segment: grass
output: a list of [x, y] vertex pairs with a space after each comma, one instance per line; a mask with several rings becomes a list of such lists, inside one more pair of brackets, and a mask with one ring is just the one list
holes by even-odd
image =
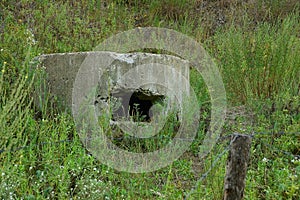
[[[155, 1], [146, 0], [140, 1], [131, 0], [79, 1], [23, 1], [3, 0], [0, 5], [0, 199], [182, 199], [196, 184], [201, 175], [209, 171], [208, 175], [195, 190], [189, 199], [222, 199], [223, 183], [225, 171], [226, 155], [218, 156], [227, 146], [226, 140], [218, 143], [205, 160], [199, 160], [197, 153], [209, 121], [210, 113], [210, 99], [204, 82], [196, 71], [191, 70], [191, 84], [196, 93], [201, 109], [199, 133], [191, 148], [170, 166], [151, 173], [132, 174], [118, 171], [102, 164], [87, 151], [78, 137], [72, 117], [67, 113], [59, 113], [54, 105], [44, 105], [43, 109], [37, 109], [33, 103], [35, 86], [40, 80], [38, 71], [32, 71], [29, 67], [34, 57], [41, 54], [90, 50], [109, 36], [135, 27], [150, 26], [171, 28], [186, 34], [203, 44], [216, 61], [222, 74], [230, 106], [226, 123], [222, 135], [226, 136], [234, 132], [249, 133], [269, 133], [256, 135], [253, 140], [245, 193], [245, 199], [298, 199], [299, 193], [300, 162], [298, 157], [300, 149], [300, 81], [300, 34], [299, 5], [296, 0], [274, 1], [257, 0], [240, 2], [236, 0], [218, 1], [179, 1], [175, 0]], [[163, 145], [164, 140], [146, 142], [125, 138], [125, 141], [115, 141], [116, 144], [137, 152]], [[170, 136], [173, 132], [173, 123], [171, 118], [162, 135]]]
[[297, 54], [299, 51], [299, 39], [297, 35], [298, 28], [293, 28], [294, 25], [299, 23], [297, 17], [288, 17], [276, 26], [272, 26], [268, 23], [264, 23], [257, 26], [255, 32], [247, 32], [243, 30], [237, 30], [233, 27], [225, 33], [220, 33], [216, 35], [217, 41], [216, 47], [220, 56], [218, 56], [221, 60], [223, 73], [228, 74], [233, 73], [238, 76], [224, 76], [229, 79], [224, 81], [233, 85], [227, 86], [228, 90], [233, 89], [230, 93], [240, 102], [251, 101], [254, 99], [270, 99], [275, 100], [279, 97], [280, 98], [292, 96], [296, 96], [299, 89], [299, 80], [292, 77], [299, 77], [299, 69], [295, 66], [299, 66], [300, 60]]

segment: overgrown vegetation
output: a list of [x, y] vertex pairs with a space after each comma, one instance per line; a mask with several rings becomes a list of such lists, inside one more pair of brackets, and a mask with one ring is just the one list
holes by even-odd
[[[227, 145], [226, 141], [220, 141], [204, 162], [197, 157], [198, 147], [205, 133], [209, 119], [209, 96], [199, 73], [191, 71], [191, 85], [196, 92], [201, 108], [201, 118], [198, 136], [188, 151], [170, 166], [152, 173], [134, 174], [116, 171], [102, 164], [87, 152], [76, 133], [72, 117], [66, 113], [60, 113], [50, 106], [40, 110], [33, 105], [34, 83], [40, 81], [36, 72], [29, 68], [33, 58], [41, 54], [92, 50], [96, 45], [111, 35], [136, 27], [150, 26], [170, 28], [186, 34], [203, 44], [218, 64], [223, 77], [230, 105], [226, 123], [222, 135], [229, 135], [235, 132], [248, 134], [257, 133], [253, 140], [252, 149], [245, 193], [245, 199], [299, 199], [300, 183], [300, 77], [300, 12], [298, 0], [243, 0], [195, 0], [191, 1], [169, 0], [146, 0], [62, 1], [28, 1], [2, 0], [0, 6], [0, 199], [183, 199], [205, 172], [211, 171], [189, 198], [194, 199], [222, 199], [226, 154], [222, 155], [211, 170], [214, 161]], [[121, 146], [138, 151], [145, 150], [139, 141], [115, 142]], [[169, 126], [164, 134], [173, 133], [173, 126]], [[151, 149], [156, 142], [145, 143]]]

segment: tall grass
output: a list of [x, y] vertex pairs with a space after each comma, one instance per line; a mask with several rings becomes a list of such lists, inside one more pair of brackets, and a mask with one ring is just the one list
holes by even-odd
[[19, 77], [8, 87], [6, 83], [9, 82], [10, 78], [7, 70], [7, 62], [4, 61], [2, 64], [2, 69], [0, 73], [0, 133], [1, 131], [0, 140], [0, 149], [12, 149], [25, 144], [28, 139], [28, 136], [25, 131], [28, 124], [29, 120], [28, 116], [31, 111], [32, 102], [29, 96], [31, 91], [32, 81], [33, 83], [33, 77], [28, 77], [28, 73], [21, 73]]
[[[299, 30], [299, 9], [290, 7], [290, 2], [297, 4], [297, 0], [275, 1], [258, 0], [250, 1], [188, 1], [168, 0], [162, 1], [138, 0], [72, 1], [6, 1], [0, 1], [0, 169], [0, 199], [181, 199], [195, 184], [198, 179], [211, 168], [213, 162], [226, 145], [219, 143], [205, 161], [198, 159], [197, 153], [209, 121], [209, 95], [205, 84], [196, 71], [191, 70], [191, 84], [196, 93], [199, 103], [202, 108], [198, 139], [192, 144], [191, 150], [167, 167], [152, 173], [133, 174], [117, 171], [98, 162], [82, 145], [75, 129], [72, 117], [67, 113], [55, 113], [52, 106], [43, 105], [42, 112], [33, 105], [32, 100], [33, 85], [43, 81], [37, 72], [33, 75], [29, 69], [31, 59], [43, 53], [82, 51], [90, 50], [104, 39], [113, 34], [139, 26], [154, 26], [172, 28], [201, 41], [218, 62], [231, 104], [256, 105], [255, 122], [250, 126], [246, 125], [247, 118], [235, 117], [233, 125], [228, 121], [224, 134], [231, 134], [233, 130], [248, 132], [259, 132], [283, 130], [289, 132], [298, 132], [300, 127], [299, 102], [300, 53]], [[245, 199], [297, 199], [299, 195], [299, 160], [277, 150], [270, 149], [264, 143], [269, 143], [273, 147], [299, 156], [299, 135], [289, 135], [279, 136], [275, 134], [258, 137], [253, 143], [252, 156], [248, 174]], [[195, 191], [191, 199], [220, 199], [223, 193], [222, 189], [226, 155], [223, 155], [217, 164]], [[121, 148], [135, 152], [151, 151], [164, 146], [173, 137], [175, 120], [173, 115], [161, 134], [164, 139], [145, 141], [133, 140], [127, 137], [113, 142]], [[100, 119], [100, 125], [110, 132], [109, 121]], [[225, 24], [218, 24], [219, 17], [225, 20]], [[247, 16], [239, 17], [245, 12]], [[274, 102], [280, 105], [273, 106]]]
[[265, 23], [258, 25], [254, 31], [249, 31], [246, 29], [232, 26], [227, 32], [220, 32], [215, 37], [216, 44], [215, 48], [216, 54], [221, 64], [221, 69], [225, 80], [226, 88], [230, 97], [233, 102], [246, 103], [256, 100], [270, 99], [275, 100], [279, 98], [290, 98], [299, 95], [300, 59], [300, 41], [298, 36], [300, 24], [299, 18], [295, 16], [291, 16], [281, 21], [277, 21], [276, 26]]

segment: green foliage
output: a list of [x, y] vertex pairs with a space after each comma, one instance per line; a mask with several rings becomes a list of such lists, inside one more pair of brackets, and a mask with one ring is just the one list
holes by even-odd
[[258, 25], [255, 31], [251, 32], [241, 28], [232, 27], [226, 32], [221, 32], [216, 35], [216, 40], [217, 56], [220, 60], [227, 90], [231, 96], [232, 101], [248, 103], [256, 99], [270, 99], [275, 101], [282, 98], [297, 96], [299, 91], [300, 63], [300, 59], [298, 55], [300, 54], [300, 41], [297, 37], [297, 32], [299, 32], [300, 22], [298, 18], [294, 17], [288, 17], [282, 21], [278, 21], [275, 27], [266, 23]]
[[[197, 71], [191, 70], [190, 79], [192, 87], [196, 93], [201, 112], [198, 134], [190, 149], [170, 166], [152, 173], [132, 174], [124, 172], [118, 172], [100, 163], [86, 150], [76, 132], [72, 117], [66, 113], [57, 113], [52, 105], [43, 105], [42, 109], [35, 107], [33, 103], [35, 86], [42, 82], [39, 72], [30, 68], [34, 57], [46, 53], [88, 51], [110, 35], [136, 27], [151, 26], [171, 28], [186, 34], [201, 42], [215, 58], [223, 77], [230, 105], [243, 105], [251, 110], [251, 116], [243, 116], [238, 112], [232, 121], [227, 120], [223, 135], [227, 135], [235, 131], [246, 133], [271, 131], [275, 133], [256, 136], [253, 141], [245, 194], [245, 199], [297, 199], [299, 195], [300, 159], [292, 155], [299, 155], [299, 134], [292, 134], [300, 131], [300, 85], [299, 81], [300, 73], [299, 7], [296, 0], [274, 1], [257, 0], [253, 1], [218, 1], [142, 0], [112, 0], [50, 1], [46, 0], [30, 1], [2, 0], [0, 4], [0, 199], [181, 199], [196, 185], [197, 181], [205, 172], [210, 171], [191, 196], [191, 199], [222, 199], [223, 183], [225, 170], [226, 154], [222, 155], [214, 166], [214, 161], [226, 146], [223, 142], [217, 145], [205, 160], [199, 160], [198, 151], [209, 123], [210, 115], [210, 97], [205, 84]], [[125, 133], [122, 138], [112, 130], [107, 116], [100, 117], [99, 122], [107, 136], [114, 137], [113, 143], [129, 151], [144, 152], [156, 150], [167, 144], [173, 137], [179, 126], [176, 111], [167, 118], [167, 123], [157, 137], [146, 140], [134, 140]], [[291, 134], [286, 135], [276, 134], [283, 131]]]

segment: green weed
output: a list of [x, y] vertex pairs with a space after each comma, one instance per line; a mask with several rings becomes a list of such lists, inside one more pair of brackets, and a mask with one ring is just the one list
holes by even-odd
[[[299, 107], [300, 71], [299, 8], [296, 0], [274, 1], [257, 0], [253, 1], [184, 1], [172, 0], [158, 1], [143, 0], [67, 1], [25, 1], [5, 0], [0, 2], [0, 199], [183, 199], [195, 185], [205, 172], [209, 172], [191, 195], [191, 199], [222, 199], [225, 170], [226, 154], [219, 156], [227, 146], [226, 142], [219, 142], [205, 160], [199, 160], [198, 151], [210, 121], [210, 99], [208, 91], [199, 73], [194, 70], [190, 72], [191, 85], [196, 93], [200, 109], [200, 125], [197, 136], [190, 149], [168, 167], [150, 173], [132, 174], [125, 172], [120, 172], [100, 163], [85, 147], [77, 133], [71, 114], [57, 112], [55, 106], [47, 103], [38, 108], [34, 103], [38, 87], [44, 80], [39, 71], [31, 68], [33, 58], [41, 54], [64, 52], [89, 51], [106, 38], [112, 35], [135, 27], [150, 26], [171, 28], [186, 34], [203, 44], [217, 62], [222, 75], [231, 106], [242, 105], [251, 113], [232, 112], [233, 117], [227, 120], [222, 135], [227, 135], [237, 131], [248, 134], [257, 132], [266, 134], [256, 135], [252, 142], [251, 159], [248, 170], [245, 193], [245, 199], [296, 199], [300, 196], [299, 191], [299, 145], [300, 112]], [[152, 151], [163, 147], [173, 138], [178, 126], [177, 113], [172, 113], [158, 138], [151, 138], [147, 140], [134, 140], [125, 133], [122, 137], [111, 127], [107, 115], [99, 119], [99, 123], [107, 136], [113, 138], [113, 143], [129, 151], [138, 152]], [[48, 96], [38, 96], [46, 101]], [[215, 158], [219, 160], [213, 165]], [[291, 134], [279, 134], [283, 132]]]

